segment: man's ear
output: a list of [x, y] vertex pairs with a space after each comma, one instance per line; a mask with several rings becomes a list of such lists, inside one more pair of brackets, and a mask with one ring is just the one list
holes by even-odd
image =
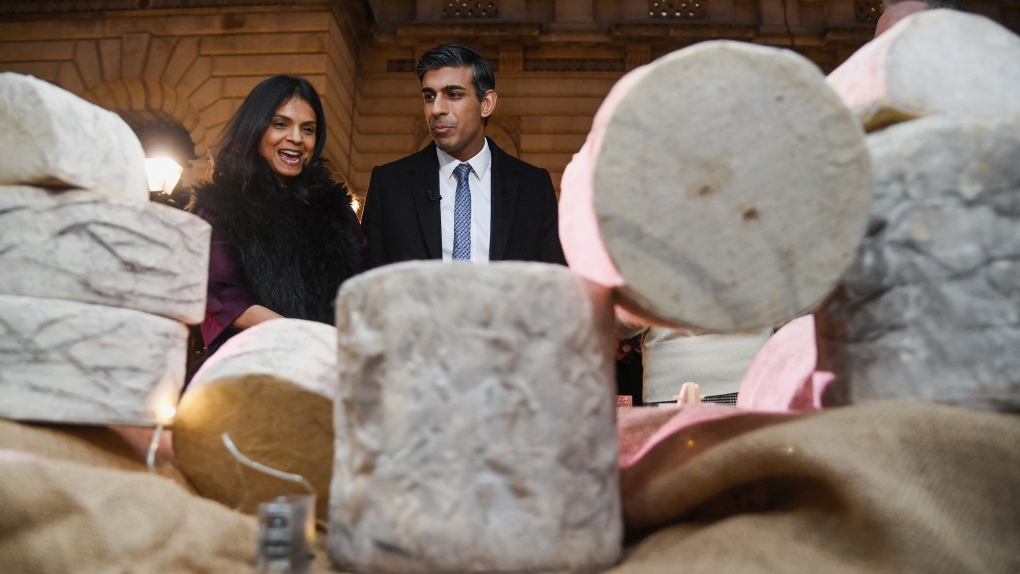
[[497, 101], [497, 94], [494, 90], [490, 89], [484, 95], [481, 101], [481, 115], [484, 119], [488, 117], [494, 112]]

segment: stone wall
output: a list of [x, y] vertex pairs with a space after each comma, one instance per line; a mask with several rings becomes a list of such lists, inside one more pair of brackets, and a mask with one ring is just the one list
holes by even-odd
[[357, 48], [346, 15], [323, 4], [282, 7], [245, 7], [244, 12], [222, 9], [139, 10], [88, 14], [68, 14], [12, 18], [0, 22], [0, 70], [30, 74], [56, 84], [122, 116], [134, 128], [156, 124], [180, 124], [190, 136], [196, 157], [182, 179], [183, 186], [208, 177], [210, 149], [246, 94], [263, 78], [276, 74], [296, 74], [308, 78], [323, 97], [330, 129], [325, 154], [334, 162], [341, 178], [348, 175]]
[[[548, 169], [557, 188], [564, 168], [573, 154], [581, 147], [591, 126], [591, 120], [603, 98], [623, 72], [577, 72], [573, 73], [504, 71], [500, 54], [483, 50], [483, 55], [501, 67], [496, 73], [497, 108], [485, 132], [504, 150], [530, 163]], [[372, 168], [417, 150], [430, 141], [424, 116], [419, 84], [411, 71], [386, 72], [386, 62], [411, 57], [412, 50], [397, 47], [386, 50], [374, 50], [362, 57], [364, 68], [358, 92], [350, 178], [352, 186], [359, 191], [367, 189]]]
[[[323, 95], [329, 127], [326, 155], [362, 198], [374, 167], [417, 150], [429, 140], [417, 84], [412, 72], [415, 59], [435, 44], [456, 40], [480, 50], [496, 69], [499, 103], [486, 133], [508, 152], [549, 170], [558, 189], [563, 168], [582, 143], [596, 108], [615, 81], [628, 70], [674, 50], [703, 40], [722, 38], [793, 48], [829, 72], [872, 37], [879, 0], [694, 0], [695, 11], [681, 17], [663, 18], [649, 14], [650, 1], [633, 0], [497, 0], [495, 17], [450, 17], [439, 0], [289, 0], [143, 1], [112, 0], [90, 2], [107, 8], [74, 13], [76, 3], [12, 0], [0, 6], [0, 69], [36, 75], [121, 114], [133, 126], [177, 124], [190, 138], [196, 156], [183, 178], [183, 186], [209, 176], [208, 151], [245, 95], [262, 78], [279, 73], [304, 75]], [[1016, 30], [1020, 25], [1018, 1], [970, 0], [969, 7]]]

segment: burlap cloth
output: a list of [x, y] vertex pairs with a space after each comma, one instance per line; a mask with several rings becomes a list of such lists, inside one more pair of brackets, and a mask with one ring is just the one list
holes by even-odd
[[[934, 405], [888, 402], [796, 415], [739, 415], [695, 424], [673, 433], [658, 433], [677, 411], [649, 409], [621, 416], [624, 505], [629, 536], [625, 560], [610, 572], [617, 574], [680, 572], [1020, 572], [1020, 504], [1015, 496], [1020, 483], [1020, 418], [1016, 416]], [[149, 474], [57, 460], [11, 460], [0, 456], [0, 572], [252, 572], [257, 532], [255, 519], [196, 496], [170, 480]], [[328, 571], [320, 540], [313, 571]]]
[[[884, 402], [791, 416], [783, 422], [782, 415], [738, 416], [689, 427], [649, 448], [641, 439], [624, 442], [624, 452], [645, 448], [644, 454], [621, 472], [625, 514], [631, 539], [624, 562], [611, 572], [615, 574], [726, 572], [919, 572], [1020, 572], [1020, 416], [962, 409], [926, 403]], [[638, 434], [626, 431], [627, 422], [621, 417], [621, 434]], [[652, 437], [646, 427], [637, 436]]]
[[257, 527], [255, 519], [194, 495], [168, 479], [146, 473], [108, 469], [90, 465], [47, 459], [12, 460], [4, 455], [15, 451], [2, 451], [0, 458], [0, 569], [13, 573], [84, 573], [251, 572], [254, 564]]
[[[34, 454], [49, 458], [120, 470], [147, 471], [146, 456], [154, 432], [154, 428], [117, 426], [111, 427], [80, 425], [41, 424], [22, 423], [0, 418], [0, 449], [10, 449]], [[171, 445], [170, 431], [163, 430], [154, 464], [156, 473], [172, 480], [194, 494], [194, 489], [176, 464]]]
[[155, 474], [147, 472], [145, 454], [153, 433], [152, 428], [66, 426], [26, 424], [0, 419], [0, 573], [77, 573], [252, 572], [256, 555], [257, 520], [195, 495], [174, 462], [165, 437], [161, 444]]

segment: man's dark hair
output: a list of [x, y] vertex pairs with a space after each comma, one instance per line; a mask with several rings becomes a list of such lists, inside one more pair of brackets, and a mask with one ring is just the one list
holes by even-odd
[[473, 75], [472, 82], [476, 91], [477, 100], [481, 101], [486, 92], [495, 88], [495, 79], [492, 69], [482, 55], [476, 51], [464, 45], [453, 43], [448, 43], [436, 47], [423, 54], [416, 65], [414, 73], [421, 84], [426, 71], [447, 67], [471, 67]]
[[[919, 0], [926, 4], [928, 9], [950, 9], [960, 11], [967, 11], [967, 8], [962, 0]], [[895, 4], [902, 2], [907, 0], [884, 0], [884, 7], [887, 8]]]

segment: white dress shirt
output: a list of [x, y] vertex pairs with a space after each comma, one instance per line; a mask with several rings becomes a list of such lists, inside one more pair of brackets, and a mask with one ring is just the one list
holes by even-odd
[[[491, 153], [486, 140], [482, 149], [468, 161], [472, 168], [468, 177], [471, 195], [471, 262], [488, 262], [491, 226]], [[461, 161], [437, 148], [439, 167], [439, 183], [441, 219], [442, 255], [444, 261], [452, 261], [454, 229], [454, 215], [456, 192], [458, 181], [454, 171]]]

